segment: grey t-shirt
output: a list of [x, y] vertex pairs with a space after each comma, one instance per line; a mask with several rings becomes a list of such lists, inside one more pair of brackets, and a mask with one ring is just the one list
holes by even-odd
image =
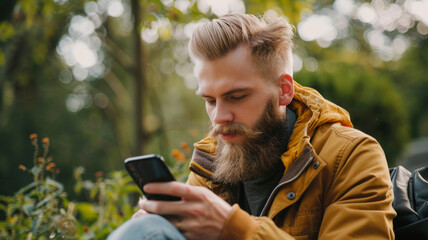
[[[284, 170], [284, 166], [282, 162], [278, 161], [276, 165], [272, 174], [268, 174], [256, 179], [252, 179], [244, 181], [243, 184], [246, 199], [245, 206], [241, 206], [249, 213], [254, 216], [259, 216], [265, 205], [267, 201], [269, 196], [273, 190], [276, 186], [283, 175]], [[287, 142], [291, 135], [295, 124], [297, 120], [297, 115], [292, 111], [288, 107], [286, 111], [288, 129], [287, 127]]]

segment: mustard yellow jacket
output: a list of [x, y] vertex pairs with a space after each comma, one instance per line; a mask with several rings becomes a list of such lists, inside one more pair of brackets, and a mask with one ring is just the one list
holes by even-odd
[[222, 231], [220, 239], [323, 239], [327, 240], [338, 239], [394, 239], [392, 220], [396, 214], [391, 205], [393, 198], [392, 190], [387, 163], [382, 149], [375, 139], [353, 128], [347, 112], [341, 108], [325, 99], [315, 90], [301, 86], [295, 82], [295, 98], [288, 107], [297, 113], [298, 118], [288, 145], [288, 151], [282, 154], [281, 158], [285, 167], [284, 175], [270, 196], [260, 216], [251, 216], [241, 209], [237, 203], [239, 192], [239, 186], [224, 186], [214, 183], [211, 179], [213, 169], [212, 163], [215, 159], [216, 140], [206, 138], [195, 144], [195, 150], [190, 166], [191, 171], [187, 184], [206, 187], [234, 206], [233, 210]]

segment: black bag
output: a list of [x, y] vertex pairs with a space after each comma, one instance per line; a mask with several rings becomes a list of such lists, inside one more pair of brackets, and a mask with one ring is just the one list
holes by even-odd
[[428, 239], [428, 167], [425, 167], [418, 169], [411, 173], [401, 165], [390, 169], [390, 176], [392, 181], [394, 198], [393, 206], [398, 215], [393, 219], [394, 226], [394, 230], [397, 240], [404, 239]]

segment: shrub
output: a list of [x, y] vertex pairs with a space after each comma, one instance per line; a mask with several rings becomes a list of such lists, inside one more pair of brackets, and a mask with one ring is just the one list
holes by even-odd
[[[138, 188], [132, 181], [131, 177], [125, 171], [112, 171], [105, 176], [103, 172], [95, 172], [95, 181], [83, 179], [84, 168], [78, 166], [74, 172], [75, 184], [74, 191], [86, 197], [87, 201], [70, 201], [62, 184], [54, 179], [61, 171], [53, 160], [52, 156], [48, 156], [50, 143], [48, 138], [43, 138], [41, 144], [43, 151], [39, 154], [40, 143], [36, 134], [30, 134], [30, 140], [34, 147], [33, 164], [32, 168], [19, 164], [19, 169], [33, 177], [33, 181], [20, 189], [12, 196], [0, 196], [0, 211], [5, 211], [6, 219], [0, 222], [0, 239], [106, 239], [109, 233], [131, 217], [137, 209], [135, 199], [141, 194]], [[183, 151], [176, 149], [171, 152], [175, 161], [171, 169], [178, 181], [185, 181], [187, 176], [187, 166], [190, 149], [186, 143], [182, 143], [181, 147]]]

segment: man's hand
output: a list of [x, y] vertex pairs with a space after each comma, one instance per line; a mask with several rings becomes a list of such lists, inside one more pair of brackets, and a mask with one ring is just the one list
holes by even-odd
[[[139, 209], [138, 211], [133, 214], [132, 219], [136, 218], [149, 214], [149, 213], [142, 209]], [[145, 197], [144, 198], [140, 198], [139, 200], [139, 204], [141, 207], [142, 201], [146, 200]]]
[[140, 206], [141, 210], [151, 213], [167, 216], [175, 215], [168, 219], [172, 224], [184, 234], [187, 239], [218, 239], [225, 222], [232, 211], [232, 207], [222, 199], [206, 188], [197, 186], [192, 186], [178, 182], [169, 182], [165, 183], [152, 183], [144, 185], [144, 191], [148, 193], [157, 194], [166, 194], [181, 197], [182, 201], [153, 201], [145, 199], [140, 201]]

